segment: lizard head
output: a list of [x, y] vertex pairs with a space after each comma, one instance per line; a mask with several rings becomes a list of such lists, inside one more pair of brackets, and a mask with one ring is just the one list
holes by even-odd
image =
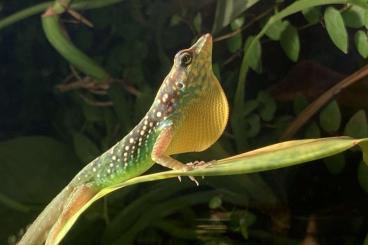
[[228, 117], [228, 103], [224, 92], [212, 69], [212, 35], [206, 34], [201, 37], [189, 48], [181, 50], [175, 55], [174, 62], [171, 70], [165, 79], [156, 97], [152, 110], [153, 116], [160, 123], [171, 122], [175, 129], [174, 136], [167, 153], [171, 154], [194, 151], [201, 151], [207, 148], [215, 142], [222, 133], [226, 125]]
[[198, 41], [189, 48], [180, 51], [175, 55], [173, 69], [172, 67], [173, 76], [176, 81], [175, 85], [179, 91], [179, 94], [185, 97], [189, 96], [195, 92], [195, 89], [201, 89], [207, 82], [211, 82], [211, 79], [213, 75], [212, 68], [212, 37], [210, 34], [206, 34], [198, 39]]
[[178, 112], [177, 108], [183, 109], [187, 105], [195, 100], [199, 99], [199, 95], [206, 91], [206, 88], [218, 82], [212, 71], [212, 36], [209, 34], [205, 34], [195, 43], [189, 48], [181, 50], [175, 55], [174, 62], [171, 70], [165, 79], [159, 91], [155, 100], [159, 104], [167, 104], [166, 113], [170, 115], [170, 112]]

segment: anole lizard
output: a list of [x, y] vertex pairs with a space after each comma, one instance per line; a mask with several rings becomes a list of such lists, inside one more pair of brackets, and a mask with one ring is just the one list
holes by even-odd
[[204, 34], [192, 47], [180, 51], [175, 55], [174, 62], [171, 70], [164, 80], [151, 107], [144, 117], [132, 131], [116, 144], [81, 170], [63, 190], [51, 202], [28, 229], [17, 245], [37, 245], [41, 244], [52, 245], [57, 245], [79, 216], [94, 200], [108, 193], [108, 187], [140, 175], [150, 168], [155, 162], [170, 169], [189, 171], [197, 165], [185, 164], [171, 157], [171, 155], [181, 153], [203, 151], [213, 144], [221, 135], [226, 125], [228, 117], [228, 103], [223, 90], [212, 69], [212, 38], [210, 34]]

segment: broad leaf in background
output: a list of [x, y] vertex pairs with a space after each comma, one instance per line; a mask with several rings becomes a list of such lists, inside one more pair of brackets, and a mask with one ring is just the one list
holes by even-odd
[[324, 131], [329, 132], [335, 132], [340, 128], [341, 120], [341, 113], [339, 107], [335, 99], [329, 103], [329, 104], [324, 107], [320, 113], [319, 117], [319, 121], [320, 125]]
[[290, 22], [286, 21], [279, 20], [272, 24], [268, 30], [267, 30], [265, 34], [272, 40], [276, 41], [280, 40], [282, 34], [288, 26]]
[[325, 12], [324, 15], [325, 25], [328, 33], [330, 37], [333, 42], [339, 49], [345, 53], [347, 53], [348, 49], [348, 36], [344, 21], [339, 11], [332, 7], [328, 7]]
[[260, 131], [261, 127], [260, 117], [256, 114], [252, 114], [246, 117], [248, 118], [245, 119], [245, 123], [244, 127], [246, 128], [246, 133], [247, 137], [253, 137], [257, 136]]
[[357, 171], [358, 173], [358, 180], [361, 187], [368, 193], [368, 166], [364, 162], [360, 162], [360, 165], [359, 163]]
[[228, 49], [231, 53], [235, 53], [241, 49], [242, 45], [242, 37], [241, 33], [239, 33], [227, 40], [227, 45]]
[[304, 133], [305, 138], [317, 138], [321, 137], [321, 131], [317, 123], [315, 122], [310, 122], [306, 127]]
[[360, 110], [354, 114], [349, 120], [345, 127], [344, 132], [345, 135], [353, 137], [366, 137], [368, 134], [368, 125], [367, 118], [366, 114], [364, 110]]
[[[255, 39], [255, 37], [253, 36], [249, 36], [244, 46], [244, 51], [247, 55], [247, 57], [245, 57], [247, 60], [250, 68], [259, 73], [260, 73], [262, 69], [261, 62], [262, 48], [259, 39]], [[251, 44], [253, 40], [256, 40], [254, 44], [250, 47], [250, 43]], [[248, 53], [246, 50], [248, 50], [249, 49]]]
[[360, 30], [356, 32], [355, 37], [355, 45], [359, 53], [363, 58], [367, 58], [368, 56], [368, 37], [366, 32], [361, 30]]
[[[242, 34], [241, 33], [237, 33], [236, 35], [227, 40], [227, 46], [230, 52], [233, 53], [234, 53], [241, 49], [243, 42]], [[235, 31], [242, 27], [242, 26], [244, 23], [244, 18], [242, 17], [236, 19], [231, 22], [231, 27], [232, 31]]]
[[230, 24], [232, 20], [233, 20], [249, 8], [255, 4], [260, 0], [218, 0], [217, 4], [214, 22], [212, 30], [212, 33], [216, 33], [221, 30], [225, 27]]
[[78, 157], [83, 164], [87, 164], [98, 156], [100, 155], [100, 151], [94, 142], [91, 140], [86, 136], [81, 133], [77, 132], [73, 134], [73, 142], [75, 151]]
[[[47, 202], [68, 183], [75, 174], [80, 165], [78, 160], [73, 153], [72, 149], [61, 143], [51, 138], [39, 136], [35, 137], [21, 137], [0, 143], [0, 176], [1, 182], [0, 189], [0, 193], [21, 202], [36, 204], [45, 203]], [[29, 181], [31, 175], [32, 181]], [[33, 164], [29, 164], [31, 160]]]
[[198, 14], [194, 17], [193, 22], [193, 26], [197, 33], [201, 33], [202, 22], [202, 18], [201, 13], [196, 13]]
[[[11, 234], [17, 234], [21, 228], [25, 228], [40, 211], [42, 207], [50, 201], [74, 176], [80, 167], [80, 163], [74, 154], [72, 149], [65, 145], [51, 138], [39, 136], [33, 137], [20, 137], [0, 143], [0, 178], [1, 182], [0, 189], [0, 228], [1, 226], [0, 238], [1, 244], [7, 244], [6, 241]], [[16, 236], [11, 237], [16, 240]]]
[[296, 28], [290, 24], [289, 24], [283, 32], [282, 31], [280, 42], [281, 46], [288, 57], [291, 60], [295, 62], [298, 60], [300, 49], [300, 42], [298, 32]]
[[274, 117], [276, 110], [276, 104], [274, 100], [271, 96], [271, 95], [266, 92], [262, 91], [260, 91], [257, 96], [257, 100], [259, 104], [258, 109], [260, 117], [265, 121], [271, 121]]
[[347, 27], [356, 28], [360, 28], [364, 26], [365, 25], [367, 10], [359, 6], [355, 5], [351, 5], [346, 11], [343, 11], [342, 16], [344, 20], [344, 22]]
[[302, 13], [310, 25], [311, 24], [315, 24], [319, 22], [321, 18], [321, 7], [319, 6], [315, 7], [309, 8], [303, 10]]
[[344, 154], [340, 153], [341, 154], [337, 154], [324, 159], [323, 160], [326, 166], [330, 173], [335, 174], [340, 174], [343, 170], [346, 164]]

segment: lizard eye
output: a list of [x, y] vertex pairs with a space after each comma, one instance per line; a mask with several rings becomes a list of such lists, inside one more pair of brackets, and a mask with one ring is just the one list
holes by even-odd
[[191, 64], [192, 60], [192, 54], [189, 52], [183, 52], [180, 56], [180, 62], [182, 66], [189, 66], [187, 65]]
[[185, 88], [185, 84], [181, 81], [180, 81], [176, 83], [176, 85], [179, 90], [183, 90]]

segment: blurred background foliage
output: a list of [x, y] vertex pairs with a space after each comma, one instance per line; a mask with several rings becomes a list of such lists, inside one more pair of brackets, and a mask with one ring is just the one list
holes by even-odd
[[[324, 5], [333, 1], [310, 1], [322, 6], [308, 7], [307, 1], [215, 0], [124, 0], [105, 7], [78, 11], [95, 26], [91, 29], [68, 14], [61, 15], [61, 22], [73, 43], [100, 64], [114, 80], [97, 82], [73, 68], [49, 44], [43, 31], [39, 14], [0, 29], [0, 162], [0, 244], [13, 243], [22, 231], [83, 166], [124, 136], [139, 120], [149, 107], [162, 80], [169, 70], [175, 53], [188, 46], [203, 33], [211, 32], [215, 39], [213, 61], [214, 71], [220, 79], [231, 105], [231, 121], [219, 142], [205, 152], [178, 156], [182, 161], [215, 159], [278, 142], [285, 137], [285, 131], [300, 113], [319, 96], [365, 65], [368, 54], [368, 12], [365, 0], [355, 0], [348, 4]], [[294, 167], [257, 174], [204, 178], [198, 188], [186, 179], [180, 183], [176, 180], [168, 180], [124, 188], [97, 202], [79, 220], [61, 244], [333, 244], [367, 244], [368, 168], [360, 162], [360, 155], [353, 151], [331, 157], [312, 165]], [[343, 135], [368, 138], [367, 108], [368, 80], [362, 80], [344, 89], [310, 119], [303, 122], [299, 130], [286, 138], [310, 138]], [[14, 1], [0, 0], [0, 20], [14, 12], [39, 3], [33, 0]], [[284, 11], [290, 4], [297, 7], [296, 15]], [[158, 165], [152, 171], [163, 170]]]

